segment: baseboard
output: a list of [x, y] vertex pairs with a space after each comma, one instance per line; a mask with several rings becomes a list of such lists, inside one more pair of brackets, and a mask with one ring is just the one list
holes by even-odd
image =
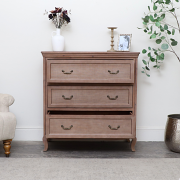
[[[43, 133], [43, 128], [41, 127], [17, 127], [16, 130], [15, 136], [14, 140], [19, 141], [42, 141]], [[137, 133], [136, 131], [137, 137], [137, 141], [164, 141], [164, 127], [137, 127]]]
[[137, 127], [136, 133], [137, 137], [137, 141], [164, 141], [164, 134], [165, 128], [163, 127]]
[[43, 128], [39, 127], [31, 127], [33, 128], [25, 127], [17, 127], [15, 132], [15, 136], [13, 140], [20, 141], [42, 141], [43, 133]]

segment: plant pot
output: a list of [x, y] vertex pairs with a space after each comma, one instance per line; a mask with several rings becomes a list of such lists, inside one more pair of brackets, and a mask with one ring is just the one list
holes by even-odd
[[180, 152], [180, 114], [171, 114], [173, 115], [168, 115], [167, 124], [166, 122], [165, 137], [165, 143], [168, 148], [172, 151], [176, 152]]
[[[55, 32], [54, 30], [52, 33], [52, 40], [53, 51], [63, 51], [64, 49], [64, 37], [60, 35], [60, 30], [58, 27]], [[53, 34], [54, 32], [55, 34], [54, 36]]]

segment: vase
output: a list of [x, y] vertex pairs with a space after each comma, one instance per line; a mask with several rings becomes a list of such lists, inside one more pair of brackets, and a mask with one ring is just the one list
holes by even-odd
[[178, 152], [180, 153], [180, 114], [171, 114], [173, 115], [168, 115], [167, 124], [166, 122], [165, 137], [165, 143], [166, 145], [171, 151]]
[[54, 30], [52, 33], [52, 41], [53, 51], [63, 51], [64, 49], [64, 37], [60, 35], [60, 30], [58, 27], [55, 32]]

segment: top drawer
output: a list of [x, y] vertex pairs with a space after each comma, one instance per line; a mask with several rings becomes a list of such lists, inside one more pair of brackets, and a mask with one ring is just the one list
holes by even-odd
[[47, 60], [47, 82], [52, 83], [134, 83], [134, 60]]

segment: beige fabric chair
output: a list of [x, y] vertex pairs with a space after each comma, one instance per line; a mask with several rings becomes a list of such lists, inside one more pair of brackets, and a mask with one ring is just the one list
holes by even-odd
[[4, 149], [5, 151], [6, 157], [9, 157], [11, 145], [11, 142], [14, 137], [15, 133], [16, 123], [16, 119], [14, 114], [10, 112], [9, 111], [9, 106], [13, 104], [14, 103], [14, 99], [11, 95], [5, 94], [0, 94], [0, 141], [3, 141], [4, 145]]

